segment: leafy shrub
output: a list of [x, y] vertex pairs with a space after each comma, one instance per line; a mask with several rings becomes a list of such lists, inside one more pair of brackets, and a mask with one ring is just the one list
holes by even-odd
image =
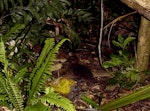
[[[3, 32], [10, 29], [14, 24], [24, 24], [25, 26], [23, 30], [16, 36], [10, 39], [16, 39], [20, 38], [23, 43], [21, 44], [25, 44], [30, 41], [33, 45], [44, 42], [45, 38], [49, 37], [49, 36], [53, 37], [58, 41], [63, 38], [66, 37], [68, 38], [72, 41], [68, 43], [70, 44], [70, 49], [75, 48], [79, 45], [80, 41], [79, 35], [76, 32], [76, 28], [78, 29], [80, 26], [76, 24], [78, 24], [82, 23], [82, 24], [87, 22], [91, 20], [90, 17], [90, 13], [86, 12], [85, 10], [79, 9], [75, 10], [71, 8], [71, 3], [66, 0], [51, 0], [53, 1], [45, 0], [31, 0], [27, 1], [15, 0], [17, 1], [11, 0], [2, 0], [4, 1], [0, 1], [1, 16], [1, 20], [3, 23]], [[5, 40], [9, 40], [6, 37]], [[78, 28], [77, 27], [74, 26], [78, 26]]]
[[113, 68], [111, 69], [115, 70], [114, 79], [113, 77], [110, 81], [110, 84], [118, 84], [122, 86], [122, 87], [129, 88], [135, 84], [139, 79], [138, 71], [135, 67], [134, 69], [135, 59], [135, 58], [130, 57], [130, 53], [127, 50], [128, 45], [136, 38], [132, 37], [127, 37], [125, 40], [120, 34], [118, 37], [118, 41], [113, 40], [112, 43], [117, 47], [121, 49], [119, 50], [118, 51], [118, 55], [111, 55], [110, 58], [112, 58], [108, 61], [106, 61], [103, 63], [103, 67], [106, 68]]

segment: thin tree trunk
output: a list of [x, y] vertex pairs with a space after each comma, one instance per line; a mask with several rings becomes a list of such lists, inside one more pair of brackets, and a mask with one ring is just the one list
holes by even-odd
[[[138, 35], [138, 39], [137, 54], [137, 67], [140, 72], [144, 71], [145, 69], [146, 71], [148, 66], [150, 54], [150, 21], [143, 17], [141, 17], [141, 22], [139, 31]], [[145, 79], [145, 75], [142, 73], [140, 73], [141, 81], [143, 81]]]

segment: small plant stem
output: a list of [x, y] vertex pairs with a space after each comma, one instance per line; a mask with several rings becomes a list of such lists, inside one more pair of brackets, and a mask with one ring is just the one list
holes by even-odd
[[110, 29], [108, 35], [108, 43], [110, 49], [110, 37], [112, 29], [114, 25], [114, 23], [112, 23], [110, 27]]

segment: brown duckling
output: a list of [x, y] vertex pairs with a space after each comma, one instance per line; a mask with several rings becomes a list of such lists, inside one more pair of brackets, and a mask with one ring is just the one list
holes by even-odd
[[69, 69], [76, 77], [77, 75], [77, 79], [83, 79], [88, 82], [95, 82], [96, 81], [95, 78], [94, 78], [92, 73], [90, 69], [84, 65], [80, 64], [80, 60], [79, 59], [76, 55], [73, 55], [69, 57], [68, 60], [68, 61], [70, 65], [69, 64]]

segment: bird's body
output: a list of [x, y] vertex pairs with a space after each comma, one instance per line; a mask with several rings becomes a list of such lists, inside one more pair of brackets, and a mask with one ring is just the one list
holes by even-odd
[[94, 78], [92, 73], [90, 69], [84, 65], [83, 65], [79, 63], [79, 58], [78, 60], [77, 56], [73, 55], [75, 56], [71, 56], [68, 60], [70, 63], [69, 69], [76, 77], [77, 75], [77, 79], [84, 79], [89, 82], [94, 82], [95, 80], [95, 78]]

